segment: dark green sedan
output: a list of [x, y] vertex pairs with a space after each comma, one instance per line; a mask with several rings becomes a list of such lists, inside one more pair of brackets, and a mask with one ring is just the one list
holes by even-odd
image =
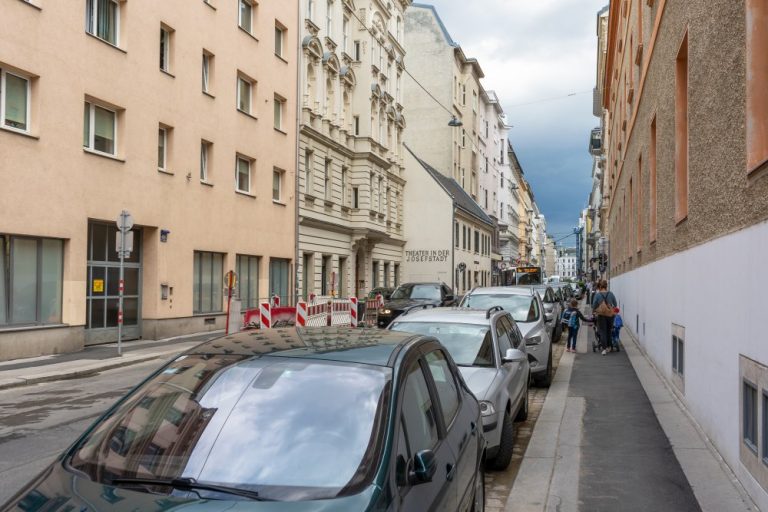
[[387, 331], [332, 328], [250, 331], [207, 342], [173, 359], [125, 396], [92, 425], [77, 442], [0, 510], [5, 511], [162, 511], [166, 510], [247, 511], [478, 511], [484, 509], [483, 462], [485, 448], [479, 407], [447, 352], [434, 338]]

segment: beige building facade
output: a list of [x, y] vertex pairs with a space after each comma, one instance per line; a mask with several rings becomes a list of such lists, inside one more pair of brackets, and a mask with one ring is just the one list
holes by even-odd
[[299, 243], [300, 261], [298, 294], [302, 297], [361, 297], [374, 287], [397, 285], [400, 281], [404, 239], [402, 206], [405, 181], [402, 141], [406, 124], [403, 102], [404, 44], [404, 14], [411, 0], [382, 3], [374, 0], [301, 0], [300, 5], [303, 35], [301, 53], [299, 217]]
[[122, 209], [130, 212], [135, 223], [133, 251], [125, 264], [124, 331], [127, 339], [154, 339], [221, 328], [225, 322], [224, 273], [233, 269], [239, 276], [237, 292], [245, 307], [256, 307], [260, 300], [277, 293], [286, 303], [292, 300], [295, 246], [295, 199], [298, 6], [290, 2], [151, 0], [66, 2], [35, 0], [4, 2], [0, 22], [0, 171], [5, 181], [0, 194], [0, 360], [78, 350], [87, 344], [117, 340], [119, 270], [115, 246], [116, 220]]

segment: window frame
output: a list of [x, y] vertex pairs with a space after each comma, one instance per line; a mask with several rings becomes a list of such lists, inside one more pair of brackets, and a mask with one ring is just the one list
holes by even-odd
[[[235, 268], [238, 277], [237, 282], [237, 293], [244, 310], [251, 309], [259, 307], [260, 298], [259, 287], [259, 282], [261, 274], [261, 256], [241, 254], [237, 253], [236, 256]], [[249, 282], [253, 277], [250, 272], [252, 260], [256, 261], [256, 273], [255, 280], [257, 293], [255, 298], [250, 296], [250, 286], [245, 286], [247, 298], [244, 298], [243, 287], [247, 280]], [[242, 269], [243, 263], [248, 271], [246, 280], [245, 273]]]
[[[235, 189], [237, 192], [249, 195], [251, 195], [252, 183], [252, 166], [253, 160], [250, 158], [238, 153], [236, 157]], [[248, 175], [248, 189], [244, 190], [240, 188], [240, 174], [241, 176], [240, 162], [246, 162], [248, 166], [247, 177]]]
[[[238, 0], [238, 27], [243, 30], [249, 34], [253, 35], [253, 17], [254, 3], [249, 0]], [[243, 6], [248, 6], [248, 27], [243, 26]]]
[[[272, 198], [273, 202], [282, 203], [283, 201], [283, 180], [285, 173], [285, 171], [276, 167], [273, 170], [273, 177]], [[275, 178], [277, 178], [277, 182], [278, 188], [277, 187], [278, 198], [275, 197]]]
[[[118, 120], [119, 114], [118, 110], [101, 103], [91, 100], [84, 100], [84, 103], [88, 105], [89, 109], [88, 134], [88, 145], [84, 147], [87, 151], [110, 157], [117, 157], [118, 151], [119, 131], [118, 133], [119, 125]], [[114, 141], [113, 139], [114, 152], [110, 153], [99, 150], [95, 148], [95, 120], [96, 108], [100, 108], [113, 114], [113, 123]]]
[[208, 183], [210, 174], [210, 163], [211, 155], [212, 143], [201, 138], [200, 163], [200, 175], [199, 177], [201, 182]]
[[[743, 377], [742, 382], [742, 419], [743, 423], [741, 431], [742, 442], [753, 454], [757, 455], [758, 451], [759, 420], [758, 422], [759, 411], [758, 386], [747, 379]], [[754, 399], [754, 403], [748, 408], [748, 399], [747, 390], [751, 393], [749, 397]], [[749, 439], [751, 434], [755, 439]]]
[[[158, 128], [158, 172], [168, 172], [168, 134], [169, 130], [164, 124], [160, 124]], [[160, 145], [162, 141], [162, 166], [160, 160]]]
[[281, 59], [285, 59], [284, 51], [286, 38], [285, 39], [285, 35], [286, 29], [277, 23], [275, 25], [275, 55]]
[[202, 55], [201, 71], [202, 75], [201, 77], [202, 83], [202, 92], [205, 93], [210, 94], [212, 89], [212, 67], [213, 61], [215, 56], [211, 53], [206, 50], [203, 50]]
[[[237, 101], [236, 104], [237, 110], [250, 116], [253, 116], [252, 112], [253, 106], [253, 94], [254, 82], [239, 72], [237, 78], [237, 93], [236, 97]], [[243, 83], [247, 88], [247, 111], [241, 108], [243, 88]]]
[[[6, 68], [0, 67], [0, 126], [5, 129], [20, 133], [27, 134], [31, 133], [31, 124], [32, 116], [31, 108], [32, 104], [31, 100], [32, 92], [32, 77], [15, 71], [11, 71]], [[10, 75], [26, 82], [26, 99], [25, 112], [26, 126], [24, 129], [12, 126], [7, 124], [6, 114], [7, 108], [7, 75]]]
[[170, 74], [171, 70], [170, 62], [171, 52], [171, 30], [165, 25], [161, 24], [160, 29], [160, 54], [159, 69], [164, 72]]
[[[213, 303], [216, 296], [216, 290], [223, 290], [224, 280], [223, 272], [219, 272], [216, 276], [215, 268], [216, 264], [215, 259], [221, 257], [221, 268], [223, 271], [225, 254], [216, 252], [195, 250], [193, 252], [193, 303], [192, 305], [193, 315], [206, 315], [222, 313], [224, 311], [223, 300], [223, 291], [220, 296], [221, 300], [217, 310]], [[202, 258], [204, 254], [211, 254], [211, 287], [210, 291], [211, 295], [211, 311], [204, 311], [202, 307], [204, 282], [202, 278], [204, 273]], [[199, 276], [195, 276], [194, 267], [194, 258], [200, 254]], [[194, 304], [194, 293], [196, 287], [199, 287], [198, 294], [199, 300], [199, 304]], [[194, 282], [197, 278], [197, 283]]]
[[285, 132], [284, 126], [285, 110], [286, 105], [287, 101], [279, 95], [275, 94], [273, 99], [274, 111], [274, 128], [279, 131]]
[[[99, 17], [98, 12], [98, 0], [86, 0], [86, 25], [85, 29], [87, 33], [108, 44], [115, 47], [120, 48], [121, 32], [120, 28], [121, 24], [121, 14], [122, 2], [119, 0], [108, 0], [106, 1], [115, 5], [115, 25], [114, 29], [115, 37], [115, 41], [113, 42], [98, 35], [99, 30], [97, 25]], [[93, 31], [90, 30], [92, 27]]]

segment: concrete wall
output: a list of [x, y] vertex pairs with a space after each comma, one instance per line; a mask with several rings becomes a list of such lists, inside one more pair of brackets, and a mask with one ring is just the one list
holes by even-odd
[[[732, 468], [762, 511], [768, 509], [768, 495], [740, 461], [741, 434], [740, 429], [740, 354], [755, 361], [768, 361], [768, 344], [763, 342], [765, 309], [764, 255], [768, 249], [768, 223], [762, 223], [733, 234], [728, 235], [657, 261], [612, 279], [611, 290], [617, 295], [625, 324], [636, 336], [652, 361], [671, 384], [728, 464]], [[685, 350], [684, 377], [680, 380], [672, 370], [672, 324], [685, 327]]]

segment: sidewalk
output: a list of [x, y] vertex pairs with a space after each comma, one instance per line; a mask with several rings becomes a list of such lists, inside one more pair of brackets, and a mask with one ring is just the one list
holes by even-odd
[[89, 346], [78, 352], [0, 362], [0, 389], [22, 386], [40, 382], [60, 380], [81, 377], [111, 369], [136, 364], [155, 359], [168, 358], [203, 342], [223, 335], [223, 330], [209, 332], [158, 340], [127, 341], [122, 343], [123, 356], [117, 356], [117, 343]]
[[743, 512], [756, 510], [730, 471], [696, 427], [625, 329], [622, 334], [622, 352], [602, 356], [591, 349], [594, 334], [591, 327], [583, 325], [578, 337], [576, 354], [564, 354], [535, 429], [521, 468], [508, 500], [506, 510], [516, 512], [565, 511], [692, 511]]

